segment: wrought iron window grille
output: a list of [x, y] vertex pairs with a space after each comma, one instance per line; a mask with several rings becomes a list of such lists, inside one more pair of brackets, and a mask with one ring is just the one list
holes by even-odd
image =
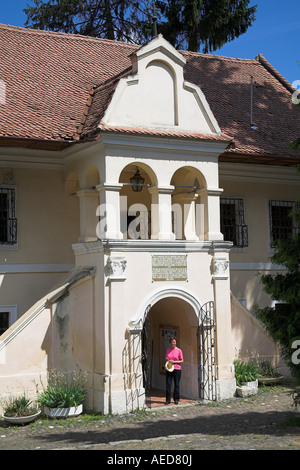
[[17, 243], [17, 220], [16, 216], [15, 209], [16, 196], [14, 188], [6, 188], [0, 187], [0, 245], [13, 245]]
[[275, 200], [269, 200], [269, 212], [270, 234], [270, 238], [271, 244], [277, 240], [286, 240], [290, 235], [299, 233], [299, 227], [296, 223], [292, 216], [292, 212], [300, 208], [300, 204], [294, 201]]
[[224, 240], [233, 242], [233, 246], [239, 248], [243, 248], [248, 246], [248, 227], [245, 223], [244, 210], [244, 200], [241, 198], [220, 198], [220, 211], [221, 231], [224, 237]]

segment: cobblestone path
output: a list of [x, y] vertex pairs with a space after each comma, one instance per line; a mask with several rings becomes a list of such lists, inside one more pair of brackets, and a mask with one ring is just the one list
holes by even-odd
[[210, 450], [300, 450], [300, 413], [293, 409], [290, 389], [286, 387], [269, 387], [254, 397], [244, 399], [236, 398], [216, 404], [175, 405], [144, 412], [118, 416], [98, 417], [88, 420], [83, 416], [63, 421], [43, 419], [32, 424], [21, 427], [10, 427], [0, 419], [0, 450], [107, 450], [117, 452], [127, 450], [133, 451], [148, 450], [179, 451]]

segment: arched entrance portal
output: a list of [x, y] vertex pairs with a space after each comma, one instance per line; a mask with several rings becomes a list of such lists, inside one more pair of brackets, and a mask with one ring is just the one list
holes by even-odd
[[216, 363], [215, 340], [214, 303], [209, 302], [201, 307], [195, 299], [181, 297], [178, 293], [158, 299], [155, 303], [147, 305], [144, 313], [142, 335], [142, 359], [143, 381], [146, 397], [146, 404], [151, 407], [157, 400], [157, 396], [162, 396], [160, 402], [164, 402], [165, 380], [164, 362], [166, 350], [169, 346], [169, 336], [176, 335], [178, 346], [183, 350], [184, 360], [180, 389], [182, 399], [193, 400], [205, 399], [216, 400]]

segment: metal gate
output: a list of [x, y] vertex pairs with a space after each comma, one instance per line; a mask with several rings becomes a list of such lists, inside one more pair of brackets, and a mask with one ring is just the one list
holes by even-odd
[[151, 409], [151, 396], [152, 374], [152, 368], [153, 346], [153, 341], [151, 341], [151, 318], [149, 313], [151, 308], [150, 304], [146, 309], [144, 315], [142, 335], [142, 360], [143, 382], [143, 386], [145, 390], [145, 404]]
[[203, 305], [199, 313], [198, 322], [197, 338], [198, 364], [199, 398], [214, 401], [217, 399], [216, 395], [216, 358], [215, 335], [215, 323], [214, 302], [210, 301]]

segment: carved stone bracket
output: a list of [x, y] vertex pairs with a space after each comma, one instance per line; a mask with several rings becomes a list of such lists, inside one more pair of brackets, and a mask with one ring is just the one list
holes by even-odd
[[215, 258], [213, 262], [213, 274], [215, 279], [228, 279], [229, 275], [229, 262], [227, 259]]
[[142, 323], [138, 323], [136, 324], [130, 323], [127, 329], [131, 336], [132, 335], [141, 335], [143, 330], [143, 326]]
[[126, 268], [127, 262], [124, 258], [119, 257], [116, 257], [112, 258], [108, 258], [107, 265], [107, 274], [111, 281], [112, 280], [124, 280], [127, 278], [124, 276], [124, 272]]

